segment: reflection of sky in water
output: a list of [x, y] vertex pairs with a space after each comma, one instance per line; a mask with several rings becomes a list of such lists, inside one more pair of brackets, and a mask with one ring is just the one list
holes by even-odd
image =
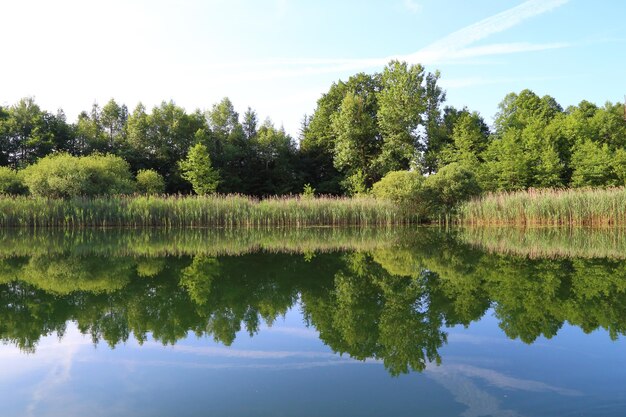
[[304, 327], [297, 307], [269, 328], [263, 328], [252, 338], [241, 331], [232, 347], [225, 347], [208, 339], [191, 336], [174, 346], [164, 346], [150, 340], [141, 347], [132, 339], [112, 350], [102, 343], [95, 347], [71, 325], [60, 343], [54, 335], [43, 339], [34, 354], [24, 354], [11, 345], [0, 346], [0, 398], [3, 416], [131, 416], [278, 415], [309, 416], [325, 415], [358, 416], [481, 416], [620, 415], [625, 409], [626, 371], [622, 343], [609, 342], [607, 334], [599, 331], [585, 336], [579, 329], [565, 326], [553, 340], [542, 339], [531, 345], [507, 339], [490, 313], [469, 328], [457, 327], [449, 329], [449, 343], [441, 349], [443, 362], [440, 366], [430, 365], [425, 372], [391, 377], [379, 362], [372, 360], [362, 362], [334, 354], [318, 339], [315, 330]]

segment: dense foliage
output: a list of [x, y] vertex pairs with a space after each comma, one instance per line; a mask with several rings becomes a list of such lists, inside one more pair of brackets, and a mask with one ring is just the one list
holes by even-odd
[[[438, 84], [440, 74], [428, 72], [421, 66], [392, 61], [379, 73], [360, 73], [333, 84], [320, 98], [312, 115], [304, 117], [298, 141], [268, 120], [260, 124], [256, 112], [249, 107], [241, 118], [230, 99], [225, 98], [206, 111], [187, 112], [172, 102], [164, 102], [150, 110], [140, 103], [132, 110], [111, 100], [102, 107], [96, 104], [88, 111], [82, 112], [75, 123], [68, 123], [62, 110], [54, 114], [41, 109], [32, 98], [26, 98], [11, 106], [0, 108], [0, 165], [15, 171], [0, 171], [0, 192], [18, 194], [26, 191], [19, 172], [49, 155], [63, 155], [44, 160], [55, 177], [84, 175], [67, 166], [53, 167], [71, 156], [113, 155], [126, 161], [131, 174], [150, 169], [163, 177], [166, 193], [210, 192], [247, 194], [259, 197], [300, 193], [306, 183], [319, 194], [360, 195], [370, 192], [375, 184], [391, 172], [411, 170], [427, 177], [453, 166], [452, 170], [470, 172], [482, 191], [510, 191], [544, 187], [597, 187], [626, 185], [626, 121], [622, 104], [607, 103], [601, 107], [586, 101], [565, 109], [551, 96], [540, 96], [529, 90], [509, 94], [503, 99], [491, 128], [477, 112], [444, 106], [445, 93]], [[38, 189], [32, 172], [23, 178], [32, 194], [42, 194]], [[79, 187], [75, 190], [59, 190], [50, 192], [59, 196], [91, 193]], [[194, 170], [189, 170], [190, 159], [200, 149], [203, 154]], [[200, 181], [193, 176], [202, 168], [198, 165], [207, 165]], [[449, 210], [452, 200], [434, 204]], [[125, 187], [100, 190], [126, 193]], [[454, 195], [454, 201], [461, 201], [466, 195]]]
[[106, 194], [127, 194], [134, 191], [134, 184], [128, 163], [118, 156], [94, 154], [90, 156], [78, 157], [63, 153], [59, 153], [44, 157], [23, 170], [24, 181], [33, 196], [60, 198], [83, 196], [92, 196]]

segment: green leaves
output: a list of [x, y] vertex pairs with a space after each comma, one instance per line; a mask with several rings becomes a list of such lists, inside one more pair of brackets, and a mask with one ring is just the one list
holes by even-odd
[[199, 142], [190, 149], [186, 159], [179, 162], [179, 166], [182, 172], [182, 177], [191, 183], [195, 193], [201, 195], [210, 194], [216, 191], [220, 181], [220, 177], [219, 172], [212, 168], [210, 158], [207, 147]]
[[130, 173], [129, 164], [120, 157], [112, 155], [96, 155], [81, 157], [77, 157], [62, 153], [48, 156], [41, 159], [36, 163], [27, 167], [23, 171], [24, 182], [32, 195], [57, 198], [65, 198], [79, 196], [88, 196], [133, 193], [135, 186]]

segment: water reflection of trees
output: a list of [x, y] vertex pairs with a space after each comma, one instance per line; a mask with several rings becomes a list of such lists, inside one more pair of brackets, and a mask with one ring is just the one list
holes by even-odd
[[601, 258], [543, 258], [485, 252], [433, 230], [423, 230], [394, 243], [362, 251], [298, 255], [262, 253], [215, 257], [204, 254], [166, 257], [90, 255], [66, 253], [48, 257], [43, 254], [9, 257], [0, 260], [0, 338], [25, 350], [34, 350], [39, 339], [54, 332], [62, 335], [69, 320], [96, 342], [104, 341], [113, 347], [132, 336], [141, 343], [150, 336], [168, 345], [192, 333], [230, 345], [241, 329], [255, 335], [262, 323], [271, 324], [300, 301], [305, 321], [319, 332], [320, 339], [334, 350], [358, 359], [379, 358], [392, 374], [424, 369], [428, 362], [441, 360], [438, 351], [446, 341], [446, 327], [477, 321], [492, 307], [506, 336], [530, 343], [541, 336], [553, 337], [566, 322], [590, 332], [598, 328], [606, 328], [613, 339], [626, 332], [626, 261]]

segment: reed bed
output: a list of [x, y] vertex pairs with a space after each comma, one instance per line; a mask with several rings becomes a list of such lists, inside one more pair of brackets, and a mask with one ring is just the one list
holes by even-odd
[[480, 225], [559, 226], [563, 225], [578, 226], [607, 226], [626, 225], [626, 188], [622, 187], [612, 188], [550, 189], [533, 189], [526, 191], [491, 193], [470, 201], [460, 206], [458, 219], [460, 223], [468, 225]]
[[55, 199], [35, 197], [0, 197], [0, 227], [66, 228], [101, 227], [261, 227], [354, 226], [372, 226], [406, 224], [415, 221], [414, 216], [390, 202], [371, 198], [342, 198], [324, 197], [309, 199], [296, 197], [272, 198], [261, 200], [239, 195], [179, 196], [113, 196], [89, 198]]

